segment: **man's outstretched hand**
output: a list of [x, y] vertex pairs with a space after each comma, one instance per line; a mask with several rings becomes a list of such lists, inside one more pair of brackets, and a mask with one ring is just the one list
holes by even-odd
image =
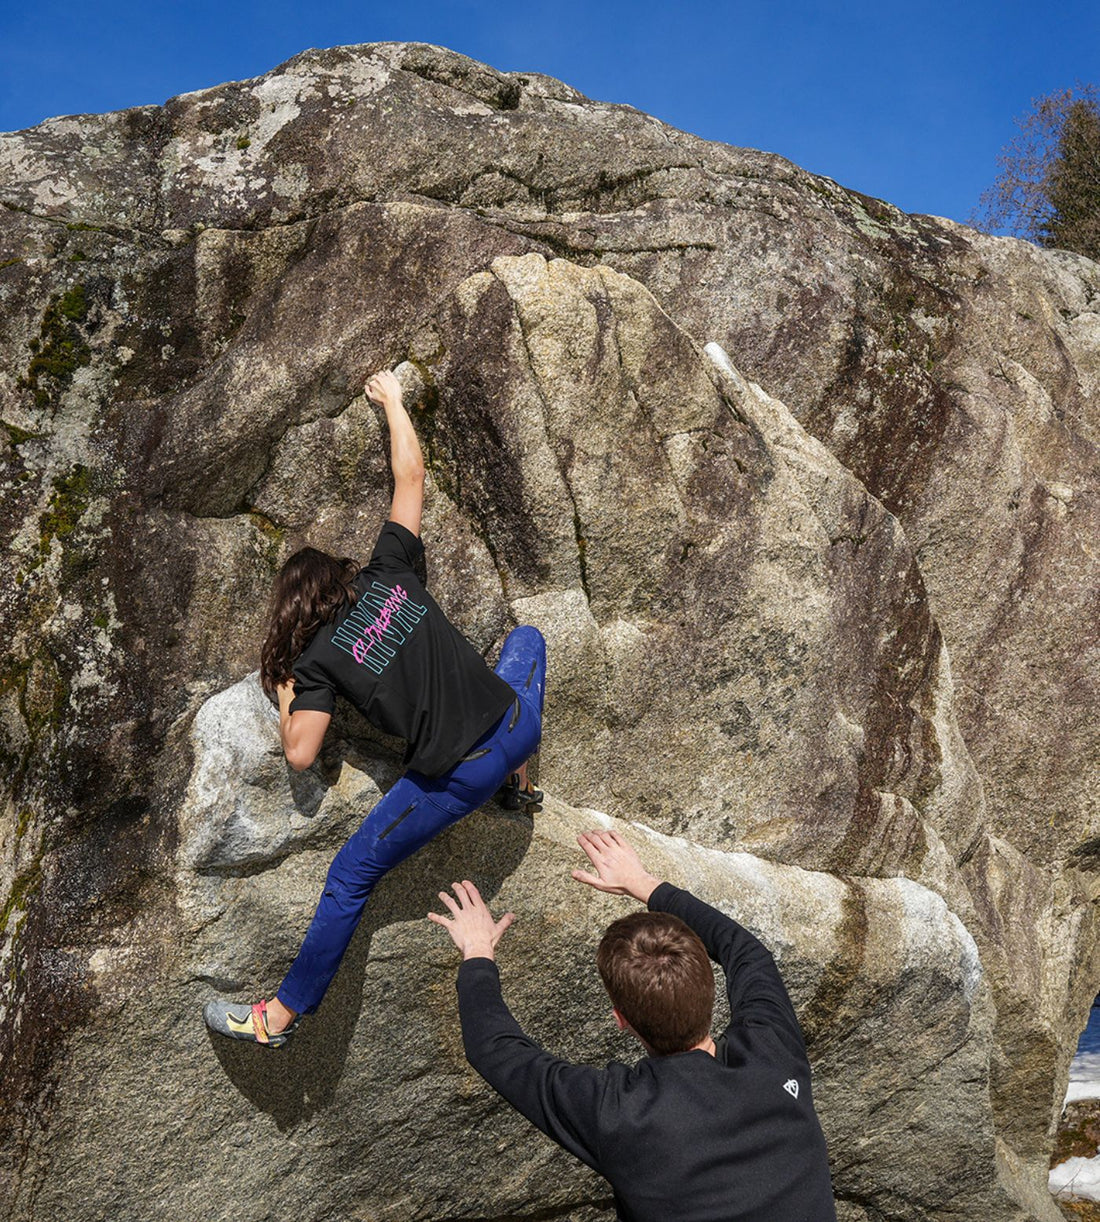
[[451, 918], [435, 913], [428, 913], [428, 919], [444, 927], [465, 959], [480, 957], [493, 959], [496, 944], [515, 919], [513, 912], [506, 913], [498, 922], [494, 920], [473, 882], [464, 881], [451, 884], [457, 900], [441, 890], [439, 897], [452, 914]]
[[578, 835], [578, 842], [597, 871], [595, 875], [583, 870], [573, 870], [572, 877], [603, 892], [628, 895], [643, 903], [647, 903], [651, 894], [661, 881], [647, 872], [633, 847], [616, 831], [591, 831]]

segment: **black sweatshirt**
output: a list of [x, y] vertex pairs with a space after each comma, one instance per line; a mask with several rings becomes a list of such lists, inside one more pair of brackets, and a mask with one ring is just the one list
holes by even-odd
[[799, 1024], [770, 952], [743, 927], [685, 891], [662, 882], [650, 896], [649, 909], [676, 914], [696, 932], [725, 973], [732, 1021], [718, 1044], [717, 1058], [701, 1050], [644, 1059], [632, 1067], [613, 1062], [604, 1069], [571, 1064], [545, 1052], [521, 1030], [502, 999], [497, 965], [486, 957], [463, 961], [458, 978], [459, 1005], [467, 1059], [486, 1081], [539, 1129], [610, 1181], [622, 1222], [835, 1222], [826, 1145], [812, 1102], [810, 1069]]

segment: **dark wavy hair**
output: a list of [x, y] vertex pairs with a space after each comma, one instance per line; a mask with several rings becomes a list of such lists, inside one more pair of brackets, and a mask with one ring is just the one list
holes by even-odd
[[261, 651], [260, 676], [264, 691], [274, 699], [278, 685], [290, 679], [294, 663], [322, 625], [331, 622], [342, 608], [353, 603], [357, 596], [351, 583], [359, 570], [357, 562], [349, 558], [338, 558], [312, 547], [304, 547], [288, 558], [275, 581], [267, 634]]

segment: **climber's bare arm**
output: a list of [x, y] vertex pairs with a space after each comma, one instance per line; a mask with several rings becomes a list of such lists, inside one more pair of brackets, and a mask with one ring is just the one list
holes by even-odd
[[286, 760], [295, 771], [301, 771], [309, 767], [316, 758], [331, 718], [329, 713], [313, 710], [300, 710], [291, 714], [288, 708], [294, 697], [293, 681], [288, 681], [278, 686], [281, 740]]
[[390, 458], [394, 481], [394, 491], [389, 520], [397, 522], [419, 537], [423, 500], [425, 471], [421, 448], [413, 425], [403, 404], [401, 386], [394, 374], [388, 370], [372, 375], [365, 388], [370, 399], [381, 406], [385, 412], [390, 434]]

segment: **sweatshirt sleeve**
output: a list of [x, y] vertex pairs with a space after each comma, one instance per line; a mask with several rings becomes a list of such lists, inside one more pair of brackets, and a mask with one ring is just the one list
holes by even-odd
[[718, 963], [724, 972], [731, 1016], [730, 1027], [740, 1024], [758, 1024], [773, 1027], [787, 1044], [794, 1046], [805, 1057], [803, 1037], [786, 989], [772, 955], [758, 939], [738, 923], [688, 892], [666, 882], [660, 884], [649, 897], [649, 910], [667, 912], [680, 918], [700, 937], [710, 957]]
[[593, 1169], [600, 1171], [598, 1129], [598, 1118], [606, 1086], [607, 1072], [590, 1067], [574, 1065], [549, 1054], [523, 1032], [503, 1000], [497, 965], [487, 957], [464, 960], [458, 975], [459, 1008], [466, 1056], [473, 1068], [505, 1099], [541, 1131]]

